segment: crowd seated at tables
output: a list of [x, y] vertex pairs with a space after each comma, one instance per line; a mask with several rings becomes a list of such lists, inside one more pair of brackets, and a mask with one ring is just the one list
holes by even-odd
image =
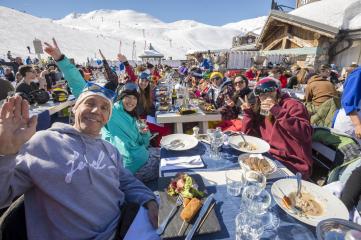
[[[0, 79], [0, 100], [6, 99], [11, 91], [27, 94], [42, 88], [46, 92], [57, 86], [62, 77], [67, 83], [66, 87], [78, 99], [72, 111], [76, 114], [74, 128], [67, 125], [57, 125], [44, 132], [34, 133], [34, 119], [29, 120], [26, 114], [20, 111], [27, 123], [29, 133], [20, 142], [30, 139], [28, 143], [9, 152], [0, 147], [0, 155], [11, 155], [11, 161], [18, 160], [23, 163], [20, 170], [7, 161], [8, 156], [1, 156], [1, 161], [14, 171], [22, 171], [21, 186], [14, 186], [1, 175], [0, 182], [7, 189], [15, 189], [13, 193], [6, 196], [1, 193], [0, 205], [6, 207], [19, 193], [29, 197], [24, 201], [40, 209], [48, 206], [50, 200], [40, 200], [45, 196], [40, 193], [49, 186], [35, 184], [42, 175], [35, 176], [24, 156], [30, 155], [38, 162], [47, 151], [42, 139], [50, 138], [49, 133], [63, 134], [66, 141], [58, 141], [67, 149], [71, 143], [79, 145], [81, 140], [81, 156], [86, 163], [89, 152], [102, 152], [111, 164], [132, 182], [139, 191], [135, 194], [127, 189], [128, 185], [123, 189], [118, 189], [116, 195], [122, 202], [128, 195], [140, 205], [154, 201], [154, 196], [143, 184], [159, 178], [160, 151], [159, 146], [161, 137], [172, 133], [171, 127], [167, 125], [162, 126], [149, 122], [144, 127], [144, 121], [150, 117], [155, 118], [157, 114], [156, 92], [160, 81], [176, 73], [179, 77], [178, 84], [186, 87], [190, 97], [212, 105], [222, 117], [222, 121], [209, 124], [220, 127], [224, 131], [238, 131], [261, 138], [270, 144], [270, 154], [294, 173], [300, 172], [305, 180], [318, 181], [320, 167], [314, 157], [313, 142], [320, 142], [336, 151], [337, 160], [330, 165], [327, 173], [322, 176], [328, 179], [326, 183], [339, 182], [341, 187], [340, 197], [349, 210], [360, 208], [361, 127], [361, 68], [355, 64], [350, 65], [343, 75], [337, 73], [334, 66], [323, 64], [318, 70], [310, 66], [303, 67], [296, 65], [289, 66], [273, 65], [268, 68], [253, 66], [234, 75], [222, 69], [217, 69], [205, 55], [195, 54], [196, 66], [183, 63], [177, 70], [168, 66], [147, 64], [133, 68], [122, 53], [116, 56], [125, 70], [120, 72], [107, 60], [100, 50], [103, 66], [95, 69], [87, 66], [76, 66], [62, 53], [54, 40], [53, 44], [46, 44], [45, 50], [52, 58], [52, 62], [42, 67], [36, 64], [25, 65], [17, 58], [10, 62], [0, 61], [0, 65], [12, 67], [6, 74], [5, 79]], [[13, 114], [19, 114], [18, 105], [28, 106], [17, 97], [13, 97], [2, 107], [3, 119]], [[293, 90], [304, 85], [305, 99], [297, 99], [282, 91], [287, 88]], [[114, 233], [119, 216], [107, 214], [108, 222], [112, 222], [106, 231], [109, 236]], [[80, 108], [93, 108], [108, 114], [95, 114], [93, 118], [81, 115]], [[95, 184], [99, 177], [98, 171], [92, 172], [90, 165], [85, 177], [89, 178], [85, 184]], [[90, 123], [96, 125], [98, 130], [89, 140], [82, 135]], [[93, 83], [101, 71], [106, 81], [104, 87]], [[63, 152], [63, 158], [70, 162], [79, 155], [69, 152]], [[105, 96], [106, 104], [87, 101], [91, 99]], [[47, 215], [37, 216], [44, 220], [44, 226], [48, 226]], [[38, 232], [28, 232], [33, 239], [38, 239]], [[84, 236], [94, 230], [87, 229], [82, 234], [79, 229], [79, 236]], [[10, 88], [9, 81], [17, 81], [15, 88]], [[154, 142], [150, 141], [154, 133], [160, 134]], [[32, 216], [35, 212], [27, 207], [26, 212]], [[117, 163], [111, 163], [112, 156], [117, 156]], [[2, 134], [0, 130], [0, 142], [4, 141]], [[39, 148], [33, 147], [35, 143], [41, 144]], [[58, 161], [50, 157], [47, 162]], [[151, 203], [149, 208], [158, 208]], [[50, 230], [48, 237], [55, 233]], [[142, 191], [143, 197], [137, 196]], [[40, 171], [44, 165], [39, 164]], [[13, 155], [21, 149], [18, 155]]]

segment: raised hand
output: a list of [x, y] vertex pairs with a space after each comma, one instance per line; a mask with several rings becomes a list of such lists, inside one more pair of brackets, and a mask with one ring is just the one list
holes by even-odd
[[244, 101], [240, 96], [239, 99], [240, 100], [242, 104], [241, 105], [241, 109], [244, 110], [251, 109], [251, 105], [249, 103], [247, 95], [246, 94], [245, 99]]
[[60, 59], [62, 54], [59, 48], [55, 39], [54, 37], [52, 40], [53, 41], [53, 45], [50, 44], [46, 42], [43, 43], [47, 46], [44, 49], [45, 52], [47, 53], [56, 61]]
[[119, 54], [118, 52], [117, 57], [120, 62], [126, 62], [127, 60], [127, 58], [125, 57], [126, 56], [120, 53]]
[[16, 154], [24, 143], [28, 141], [36, 132], [37, 116], [33, 116], [33, 117], [29, 119], [29, 105], [27, 101], [22, 99], [20, 96], [15, 96], [10, 98], [5, 102], [0, 110], [0, 155], [5, 155]]

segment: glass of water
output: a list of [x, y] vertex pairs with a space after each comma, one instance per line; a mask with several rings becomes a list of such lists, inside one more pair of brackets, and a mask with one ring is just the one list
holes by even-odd
[[240, 213], [236, 216], [235, 222], [236, 226], [236, 234], [235, 239], [238, 240], [256, 240], [260, 239], [264, 231], [263, 224], [260, 218], [255, 217], [251, 215], [248, 213], [246, 208], [242, 208]]
[[225, 172], [226, 183], [227, 187], [227, 193], [232, 196], [237, 196], [241, 194], [242, 187], [243, 187], [245, 183], [244, 174], [241, 170], [237, 169], [233, 170], [230, 170]]
[[254, 190], [256, 195], [258, 195], [261, 191], [265, 189], [266, 185], [266, 178], [262, 173], [254, 171], [246, 171], [245, 173], [246, 185], [249, 186], [254, 186], [253, 190]]

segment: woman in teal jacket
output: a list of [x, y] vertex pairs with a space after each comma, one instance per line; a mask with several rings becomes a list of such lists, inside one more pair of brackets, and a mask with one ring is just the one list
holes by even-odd
[[[149, 131], [142, 133], [139, 132], [137, 125], [137, 121], [138, 119], [131, 109], [128, 108], [133, 104], [124, 106], [131, 97], [132, 95], [136, 97], [135, 99], [134, 110], [135, 111], [138, 98], [136, 91], [130, 91], [130, 89], [126, 89], [120, 95], [120, 101], [118, 101], [114, 104], [111, 117], [107, 124], [102, 129], [102, 138], [113, 144], [119, 151], [123, 157], [123, 163], [124, 167], [131, 171], [137, 177], [144, 182], [157, 178], [159, 165], [159, 157], [152, 153], [150, 154], [148, 149], [150, 137], [151, 136]], [[55, 39], [53, 39], [53, 46], [45, 42], [46, 47], [45, 50], [56, 61], [59, 68], [63, 73], [71, 89], [74, 96], [78, 97], [82, 91], [86, 83], [78, 70], [61, 52], [56, 43]], [[129, 86], [135, 83], [129, 83], [124, 86]]]

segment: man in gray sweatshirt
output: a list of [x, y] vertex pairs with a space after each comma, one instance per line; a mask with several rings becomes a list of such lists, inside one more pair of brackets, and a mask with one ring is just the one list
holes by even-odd
[[24, 194], [26, 221], [28, 239], [40, 240], [44, 239], [110, 239], [114, 237], [121, 214], [121, 206], [126, 202], [136, 203], [147, 208], [150, 221], [155, 228], [157, 223], [158, 209], [154, 194], [128, 171], [122, 167], [121, 156], [115, 147], [100, 138], [100, 130], [111, 116], [112, 102], [109, 98], [109, 92], [97, 86], [88, 86], [79, 97], [73, 109], [75, 116], [75, 126], [57, 123], [48, 130], [35, 133], [36, 118], [29, 118], [29, 108], [27, 102], [18, 96], [10, 98], [2, 107], [0, 113], [0, 208], [7, 206], [17, 196]]

